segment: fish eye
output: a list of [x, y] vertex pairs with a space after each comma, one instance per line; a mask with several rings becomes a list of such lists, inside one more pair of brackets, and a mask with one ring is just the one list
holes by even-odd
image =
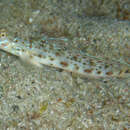
[[1, 38], [5, 38], [6, 36], [6, 32], [1, 32], [0, 35]]
[[1, 38], [5, 38], [6, 37], [6, 33], [5, 29], [1, 29], [0, 32], [0, 36]]

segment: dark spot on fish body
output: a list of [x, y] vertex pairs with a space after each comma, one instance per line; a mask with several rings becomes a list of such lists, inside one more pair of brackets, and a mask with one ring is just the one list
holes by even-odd
[[52, 57], [48, 58], [52, 61], [56, 60]]
[[78, 57], [77, 56], [73, 56], [73, 58], [76, 62], [78, 59]]
[[94, 70], [92, 69], [85, 69], [84, 72], [89, 73], [90, 73]]
[[114, 73], [110, 71], [105, 73], [107, 74], [106, 75], [110, 76]]
[[101, 71], [97, 71], [97, 74], [101, 74]]
[[91, 59], [89, 62], [91, 66], [92, 66], [96, 65]]
[[14, 42], [18, 43], [16, 42], [18, 42], [17, 38]]
[[110, 65], [106, 64], [104, 66], [105, 69], [109, 68], [109, 66]]
[[37, 56], [40, 58], [42, 58], [42, 55], [40, 54]]
[[60, 63], [63, 67], [67, 67], [68, 65], [68, 63], [63, 61], [60, 62]]
[[56, 56], [60, 56], [60, 53], [58, 52], [55, 53]]

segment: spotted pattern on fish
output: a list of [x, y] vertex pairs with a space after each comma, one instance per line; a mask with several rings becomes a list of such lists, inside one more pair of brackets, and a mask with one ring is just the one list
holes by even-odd
[[[124, 72], [118, 68], [118, 66], [116, 70], [113, 69], [114, 65], [108, 63], [102, 62], [104, 61], [94, 59], [84, 55], [76, 54], [74, 57], [71, 53], [67, 53], [56, 50], [57, 51], [53, 51], [54, 47], [53, 45], [50, 47], [46, 49], [44, 48], [41, 49], [33, 47], [31, 43], [28, 43], [26, 41], [22, 41], [16, 38], [13, 40], [11, 40], [7, 37], [6, 32], [5, 30], [1, 30], [0, 35], [0, 49], [10, 53], [19, 57], [24, 60], [28, 60], [31, 63], [38, 66], [47, 65], [53, 67], [59, 68], [67, 71], [72, 72], [86, 76], [97, 77], [107, 77], [120, 76], [121, 72]], [[41, 39], [40, 41], [42, 41]], [[28, 46], [26, 45], [28, 44]]]

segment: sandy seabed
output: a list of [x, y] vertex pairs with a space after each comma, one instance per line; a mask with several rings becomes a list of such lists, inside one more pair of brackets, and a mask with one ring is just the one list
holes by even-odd
[[117, 78], [108, 78], [97, 79], [85, 77], [50, 67], [44, 66], [41, 68], [36, 67], [25, 64], [16, 57], [1, 51], [0, 52], [0, 129], [5, 130], [10, 130], [14, 129], [19, 130], [53, 130], [51, 129], [69, 130], [126, 130], [130, 128], [130, 102], [130, 98], [128, 92], [130, 84], [130, 71], [129, 60], [130, 55], [129, 51], [130, 47], [130, 26], [129, 21], [120, 21], [102, 17], [101, 18], [95, 17], [77, 17], [71, 12], [68, 17], [59, 14], [59, 10], [54, 14], [52, 13], [54, 8], [52, 8], [51, 4], [47, 4], [46, 7], [33, 6], [31, 2], [27, 4], [18, 2], [14, 3], [8, 2], [8, 7], [4, 9], [7, 3], [1, 2], [0, 6], [2, 7], [0, 14], [1, 18], [0, 23], [0, 28], [6, 29], [10, 38], [17, 36], [23, 39], [35, 41], [45, 35], [49, 37], [65, 37], [69, 39], [68, 43], [59, 41], [53, 41], [59, 46], [64, 47], [73, 53], [75, 50], [82, 51], [93, 56], [105, 59], [121, 61], [127, 63], [126, 67], [128, 71], [127, 77]]

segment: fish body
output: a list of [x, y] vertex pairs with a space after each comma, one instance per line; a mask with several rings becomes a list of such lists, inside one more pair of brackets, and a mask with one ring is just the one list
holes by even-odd
[[116, 72], [114, 68], [113, 70], [114, 65], [112, 64], [105, 63], [100, 60], [96, 60], [96, 59], [85, 56], [79, 55], [72, 56], [71, 54], [67, 54], [65, 55], [61, 54], [61, 52], [49, 50], [41, 49], [43, 50], [30, 46], [25, 46], [27, 45], [26, 42], [23, 42], [23, 43], [19, 40], [17, 39], [13, 40], [9, 40], [4, 32], [1, 32], [0, 37], [0, 49], [19, 57], [24, 61], [28, 61], [30, 63], [35, 65], [39, 67], [42, 67], [42, 65], [46, 65], [52, 67], [58, 68], [71, 72], [77, 73], [83, 75], [83, 76], [100, 78], [101, 77], [111, 77], [120, 76], [122, 72], [118, 67], [118, 65], [116, 65]]

